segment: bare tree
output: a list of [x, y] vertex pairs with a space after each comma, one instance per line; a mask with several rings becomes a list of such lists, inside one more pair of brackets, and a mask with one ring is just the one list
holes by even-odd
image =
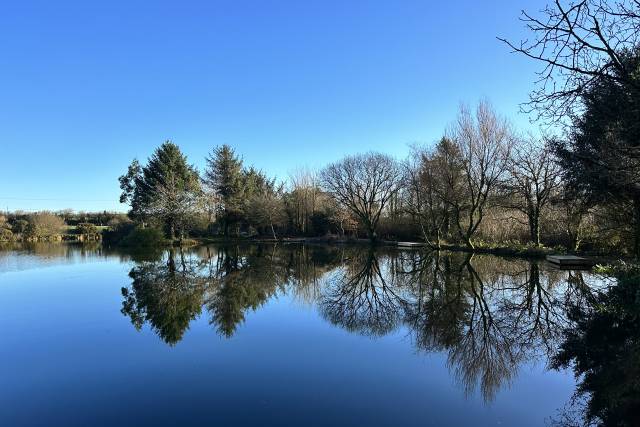
[[410, 156], [404, 163], [404, 172], [403, 185], [405, 192], [404, 206], [407, 213], [412, 216], [419, 225], [425, 242], [435, 249], [440, 248], [443, 231], [446, 227], [449, 217], [448, 207], [443, 198], [444, 192], [444, 182], [451, 177], [448, 173], [452, 172], [451, 168], [444, 167], [445, 163], [446, 149], [445, 145], [451, 142], [442, 139], [435, 150], [427, 150], [423, 148], [414, 147]]
[[509, 160], [509, 181], [506, 188], [510, 194], [508, 207], [519, 210], [526, 215], [530, 234], [531, 241], [536, 245], [540, 245], [540, 220], [542, 211], [548, 204], [553, 194], [560, 186], [560, 169], [554, 159], [552, 151], [548, 145], [532, 137], [521, 140], [515, 145]]
[[358, 227], [358, 221], [354, 217], [352, 211], [345, 209], [333, 198], [325, 197], [324, 204], [324, 211], [330, 221], [337, 229], [341, 238], [346, 235], [347, 231], [356, 232]]
[[375, 241], [377, 237], [376, 230], [380, 217], [388, 202], [399, 188], [400, 170], [395, 160], [384, 154], [369, 152], [371, 153], [350, 156], [328, 166], [320, 173], [323, 186], [338, 202], [342, 207], [351, 211], [359, 220], [366, 230], [371, 241]]
[[536, 89], [530, 94], [530, 102], [524, 106], [525, 111], [537, 111], [539, 117], [570, 126], [566, 141], [558, 140], [555, 149], [565, 173], [565, 179], [573, 191], [589, 190], [597, 203], [613, 201], [616, 205], [622, 201], [633, 204], [632, 218], [635, 256], [640, 258], [640, 185], [638, 179], [638, 133], [640, 93], [640, 79], [637, 72], [640, 59], [640, 0], [575, 0], [571, 2], [555, 0], [544, 9], [540, 18], [523, 11], [522, 18], [532, 35], [533, 39], [515, 43], [502, 39], [515, 51], [541, 63], [543, 67], [539, 72]]
[[259, 227], [269, 227], [274, 239], [278, 239], [274, 228], [285, 222], [286, 216], [281, 196], [281, 191], [266, 191], [261, 193], [253, 195], [248, 201], [249, 211], [248, 215], [251, 223]]
[[293, 225], [303, 234], [307, 233], [311, 222], [311, 218], [318, 208], [319, 203], [320, 191], [317, 173], [311, 170], [305, 168], [296, 170], [290, 174], [291, 189], [288, 196], [289, 211]]
[[627, 68], [623, 59], [625, 53], [636, 48], [640, 40], [640, 1], [636, 0], [586, 0], [567, 2], [556, 0], [542, 11], [542, 17], [536, 17], [523, 10], [521, 19], [534, 35], [533, 39], [514, 43], [503, 38], [499, 38], [516, 52], [541, 62], [544, 66], [538, 73], [537, 86], [530, 96], [530, 102], [524, 105], [524, 111], [537, 111], [540, 118], [561, 121], [565, 118], [578, 116], [583, 110], [583, 95], [588, 92], [603, 79], [637, 86], [636, 70]]
[[483, 219], [491, 197], [495, 195], [497, 188], [506, 177], [509, 157], [514, 138], [509, 124], [506, 119], [499, 117], [487, 101], [480, 101], [474, 116], [466, 105], [461, 107], [457, 120], [449, 131], [449, 138], [455, 145], [459, 153], [462, 170], [462, 184], [457, 180], [446, 180], [443, 195], [445, 202], [451, 207], [459, 235], [469, 248], [473, 248], [472, 239]]

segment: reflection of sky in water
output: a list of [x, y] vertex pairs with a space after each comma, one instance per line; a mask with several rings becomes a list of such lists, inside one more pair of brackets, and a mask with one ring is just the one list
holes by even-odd
[[[473, 319], [475, 342], [465, 342], [448, 327], [423, 321], [451, 310], [441, 304], [456, 286], [450, 283], [446, 290], [424, 285], [434, 272], [432, 260], [423, 263], [423, 284], [400, 272], [417, 266], [416, 260], [383, 252], [375, 256], [378, 267], [371, 271], [365, 250], [318, 254], [313, 249], [283, 248], [261, 252], [238, 250], [232, 262], [216, 248], [199, 248], [183, 258], [174, 254], [175, 268], [202, 280], [202, 301], [178, 342], [168, 345], [158, 335], [171, 315], [167, 299], [182, 296], [174, 290], [181, 282], [167, 281], [156, 295], [158, 283], [133, 285], [131, 270], [147, 266], [143, 278], [167, 280], [167, 255], [159, 261], [130, 262], [129, 256], [95, 249], [81, 254], [79, 247], [70, 247], [0, 255], [0, 322], [3, 326], [0, 373], [0, 424], [34, 424], [43, 419], [54, 425], [172, 425], [197, 424], [274, 425], [541, 425], [570, 399], [575, 384], [571, 373], [547, 371], [541, 336], [525, 334], [532, 325], [529, 306], [517, 315], [518, 303], [546, 296], [551, 303], [575, 297], [566, 286], [567, 272], [540, 267], [540, 288], [531, 294], [521, 291], [519, 278], [531, 277], [530, 263], [484, 256], [472, 259], [473, 271], [464, 266], [464, 255], [456, 254], [447, 261], [455, 273], [447, 276], [452, 283], [460, 276], [467, 287], [465, 306], [456, 313], [466, 314], [457, 331], [464, 335]], [[479, 355], [478, 363], [492, 367], [490, 357], [514, 363], [514, 372], [501, 381], [487, 400], [482, 391], [482, 368], [473, 388], [467, 384], [471, 362], [464, 357], [484, 332], [507, 356], [493, 348]], [[132, 325], [129, 314], [123, 316], [123, 286], [145, 310], [139, 333]], [[233, 318], [224, 312], [234, 303], [241, 305], [242, 317], [227, 339], [214, 320]], [[398, 314], [391, 326], [378, 329], [370, 317], [384, 310]], [[482, 302], [469, 297], [468, 280], [482, 280]], [[492, 314], [490, 331], [483, 330], [482, 309]], [[587, 284], [599, 283], [596, 276], [582, 275]], [[359, 299], [343, 299], [355, 287]], [[365, 306], [376, 300], [389, 306]], [[505, 341], [535, 341], [513, 343], [505, 350]], [[349, 281], [362, 274], [363, 281]]]

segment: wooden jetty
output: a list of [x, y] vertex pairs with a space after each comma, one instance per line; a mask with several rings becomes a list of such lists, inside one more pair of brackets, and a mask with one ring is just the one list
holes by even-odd
[[580, 257], [573, 255], [547, 255], [546, 260], [553, 264], [562, 268], [570, 268], [589, 269], [595, 265], [595, 261], [587, 258]]
[[418, 242], [406, 242], [400, 241], [395, 244], [399, 247], [410, 248], [415, 248], [424, 247], [425, 245], [424, 243]]

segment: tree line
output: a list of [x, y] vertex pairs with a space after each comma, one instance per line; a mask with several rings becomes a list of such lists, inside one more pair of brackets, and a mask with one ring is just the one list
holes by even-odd
[[488, 101], [482, 101], [473, 109], [462, 105], [457, 117], [435, 145], [414, 146], [407, 159], [400, 161], [382, 153], [371, 152], [344, 157], [316, 172], [302, 170], [293, 174], [289, 182], [280, 182], [244, 162], [230, 146], [224, 145], [213, 148], [207, 157], [205, 170], [201, 173], [190, 163], [177, 145], [168, 141], [157, 148], [145, 165], [135, 159], [119, 180], [122, 191], [121, 202], [131, 205], [130, 218], [142, 225], [160, 227], [171, 240], [191, 236], [265, 236], [275, 239], [285, 236], [334, 236], [338, 238], [367, 238], [373, 242], [383, 239], [421, 240], [435, 248], [455, 244], [473, 248], [488, 241], [497, 244], [529, 243], [534, 246], [563, 244], [571, 249], [579, 249], [581, 245], [606, 248], [599, 240], [606, 234], [606, 244], [624, 251], [625, 227], [612, 228], [606, 213], [613, 207], [585, 197], [570, 178], [565, 144], [558, 139], [520, 134], [507, 119], [499, 115]]
[[33, 212], [17, 211], [0, 214], [0, 242], [31, 241], [48, 241], [100, 239], [102, 230], [107, 227], [117, 227], [121, 224], [130, 222], [129, 218], [123, 213], [103, 211], [99, 212], [88, 212], [82, 211], [76, 212], [70, 209], [66, 209], [58, 211], [41, 211]]

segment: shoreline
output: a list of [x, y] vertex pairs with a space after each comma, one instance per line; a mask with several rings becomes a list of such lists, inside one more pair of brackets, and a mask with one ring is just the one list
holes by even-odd
[[[472, 255], [481, 254], [509, 257], [544, 260], [548, 255], [577, 255], [591, 258], [599, 264], [608, 264], [618, 261], [634, 261], [630, 257], [613, 253], [598, 253], [586, 251], [569, 251], [563, 248], [556, 248], [525, 246], [479, 246], [471, 248], [465, 245], [441, 244], [439, 249], [424, 242], [416, 241], [405, 241], [381, 240], [372, 244], [369, 239], [311, 237], [259, 238], [234, 237], [230, 238], [218, 237], [198, 237], [172, 241], [167, 241], [163, 247], [181, 247], [186, 248], [212, 244], [283, 244], [288, 245], [293, 244], [339, 246], [369, 246], [410, 250], [442, 251], [467, 253]], [[0, 242], [0, 246], [16, 244], [93, 244], [98, 243], [111, 248], [134, 249], [158, 248], [154, 246], [127, 246], [105, 242], [101, 239], [77, 239], [78, 235], [69, 235], [77, 238], [25, 240], [19, 240]]]
[[571, 251], [564, 248], [535, 247], [531, 246], [496, 246], [490, 247], [482, 246], [471, 248], [465, 245], [441, 244], [439, 249], [424, 242], [414, 241], [403, 241], [381, 240], [373, 244], [367, 239], [343, 239], [321, 238], [314, 237], [310, 238], [282, 238], [278, 239], [268, 238], [241, 238], [193, 238], [197, 245], [217, 243], [222, 244], [234, 243], [239, 244], [294, 244], [333, 245], [337, 246], [350, 245], [383, 247], [407, 250], [415, 249], [419, 250], [461, 252], [472, 254], [483, 254], [501, 256], [544, 260], [549, 255], [575, 255], [589, 257], [600, 263], [610, 263], [615, 261], [626, 260], [633, 261], [630, 257], [614, 253], [603, 253], [584, 251]]

